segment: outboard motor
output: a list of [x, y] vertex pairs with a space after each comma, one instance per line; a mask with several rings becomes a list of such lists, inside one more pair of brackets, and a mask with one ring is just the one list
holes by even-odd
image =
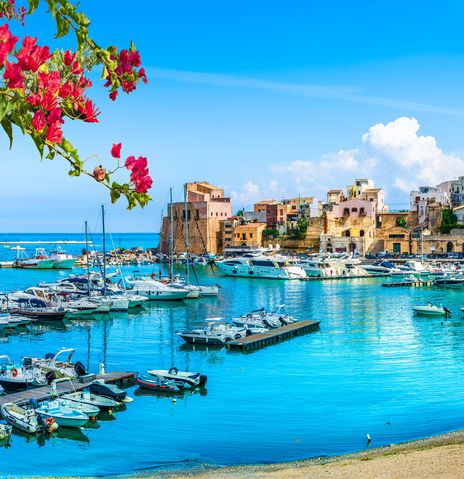
[[79, 377], [83, 376], [87, 374], [87, 371], [85, 367], [82, 362], [78, 361], [74, 364], [74, 370], [78, 377]]
[[30, 357], [24, 357], [23, 360], [23, 368], [27, 370], [30, 370], [32, 367], [32, 358]]
[[51, 385], [53, 381], [57, 379], [55, 373], [52, 371], [48, 371], [45, 376], [48, 385]]
[[452, 311], [446, 307], [443, 308], [445, 312], [445, 317], [450, 317], [452, 315]]

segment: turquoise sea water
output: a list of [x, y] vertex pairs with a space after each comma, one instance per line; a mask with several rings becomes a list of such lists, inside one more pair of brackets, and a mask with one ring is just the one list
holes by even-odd
[[[0, 476], [116, 474], [213, 464], [267, 463], [349, 452], [365, 448], [367, 432], [372, 438], [371, 446], [378, 446], [444, 432], [464, 426], [464, 323], [458, 308], [464, 305], [464, 292], [423, 288], [382, 288], [380, 279], [322, 282], [291, 282], [214, 277], [209, 268], [197, 269], [203, 283], [219, 282], [222, 287], [219, 299], [206, 298], [181, 304], [151, 303], [143, 312], [113, 315], [94, 322], [43, 327], [18, 336], [0, 337], [0, 353], [19, 358], [22, 354], [40, 355], [63, 346], [77, 348], [76, 356], [96, 371], [101, 360], [105, 361], [109, 370], [137, 370], [143, 372], [148, 368], [166, 368], [174, 364], [180, 369], [197, 370], [208, 375], [207, 393], [179, 396], [174, 404], [172, 398], [129, 388], [129, 395], [135, 399], [125, 410], [78, 433], [62, 429], [56, 437], [32, 439], [15, 433], [10, 449], [0, 447]], [[301, 318], [321, 320], [320, 331], [247, 354], [214, 349], [191, 349], [174, 334], [177, 330], [198, 326], [207, 317], [231, 317], [262, 306], [272, 309], [284, 302], [289, 312]], [[0, 289], [8, 290], [63, 276], [65, 272], [0, 270]], [[446, 305], [455, 312], [450, 320], [418, 318], [412, 315], [412, 306], [430, 301]]]

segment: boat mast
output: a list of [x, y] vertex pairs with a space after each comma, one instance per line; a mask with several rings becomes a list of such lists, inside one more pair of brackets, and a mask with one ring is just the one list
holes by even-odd
[[186, 254], [186, 276], [187, 284], [190, 284], [189, 277], [190, 264], [189, 245], [189, 237], [188, 233], [189, 225], [189, 221], [187, 207], [187, 184], [184, 184], [184, 210], [185, 232]]
[[172, 186], [170, 189], [170, 210], [169, 231], [169, 274], [170, 280], [172, 283], [173, 275], [173, 221], [172, 200]]
[[88, 289], [88, 293], [90, 296], [90, 270], [89, 259], [88, 240], [88, 223], [89, 222], [85, 221], [85, 239], [86, 259], [87, 278], [88, 282], [87, 285]]
[[105, 234], [106, 236], [105, 229], [105, 211], [103, 203], [101, 206], [102, 214], [102, 223], [103, 245], [103, 271], [102, 273], [104, 285], [103, 288], [103, 295], [106, 296], [106, 243]]

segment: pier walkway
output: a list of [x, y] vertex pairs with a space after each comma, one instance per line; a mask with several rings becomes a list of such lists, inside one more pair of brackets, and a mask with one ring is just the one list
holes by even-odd
[[[86, 382], [80, 382], [78, 379], [70, 381], [56, 382], [56, 391], [59, 396], [86, 388], [90, 383], [96, 379], [104, 380], [107, 383], [114, 383], [122, 387], [126, 387], [134, 384], [136, 372], [112, 372], [101, 375], [98, 375], [94, 378]], [[1, 396], [0, 397], [0, 405], [11, 402], [21, 405], [28, 403], [32, 399], [40, 402], [51, 398], [52, 391], [50, 386], [43, 386]]]
[[231, 350], [252, 351], [262, 348], [293, 337], [303, 335], [316, 330], [319, 329], [320, 321], [304, 320], [306, 321], [300, 321], [278, 328], [266, 332], [248, 336], [244, 338], [232, 341], [227, 343], [227, 347]]

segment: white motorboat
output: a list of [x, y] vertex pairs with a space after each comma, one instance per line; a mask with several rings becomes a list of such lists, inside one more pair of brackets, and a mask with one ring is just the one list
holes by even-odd
[[303, 268], [299, 265], [290, 263], [286, 258], [281, 257], [253, 256], [247, 257], [237, 257], [215, 262], [221, 272], [227, 276], [238, 277], [273, 279], [293, 280], [294, 279], [303, 279], [307, 276]]
[[175, 333], [187, 342], [192, 344], [213, 345], [224, 345], [228, 342], [246, 337], [246, 336], [252, 333], [247, 328], [243, 327], [239, 327], [225, 321], [221, 321], [221, 318], [215, 318], [206, 320], [207, 324], [205, 328], [199, 329], [195, 329], [191, 331], [186, 331]]
[[207, 377], [197, 372], [183, 372], [174, 367], [173, 367], [168, 370], [148, 370], [147, 373], [152, 376], [174, 381], [177, 383], [181, 383], [185, 386], [194, 387], [205, 385], [207, 381]]
[[89, 418], [87, 415], [80, 411], [61, 404], [55, 401], [51, 403], [44, 403], [35, 408], [35, 413], [47, 419], [52, 419], [61, 427], [82, 427], [88, 422]]
[[168, 286], [153, 278], [141, 277], [134, 278], [126, 278], [126, 282], [132, 289], [128, 290], [126, 293], [140, 295], [146, 297], [150, 300], [162, 301], [178, 301], [186, 299], [189, 292], [184, 289], [175, 288]]
[[419, 315], [428, 316], [444, 316], [446, 317], [450, 316], [452, 312], [448, 308], [441, 306], [436, 306], [429, 302], [426, 306], [413, 306], [413, 310], [415, 314]]
[[111, 410], [115, 408], [119, 403], [111, 398], [107, 397], [100, 396], [92, 393], [87, 389], [84, 390], [66, 394], [62, 396], [62, 398], [76, 403], [80, 403], [97, 407], [101, 410]]

